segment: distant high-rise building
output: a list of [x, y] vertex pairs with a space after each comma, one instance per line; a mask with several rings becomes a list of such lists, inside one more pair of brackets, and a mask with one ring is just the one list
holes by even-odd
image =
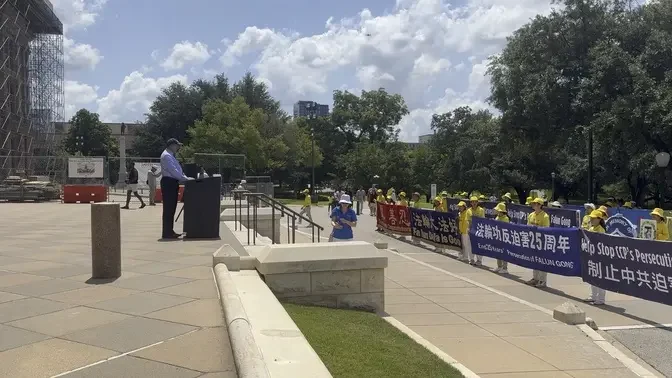
[[316, 111], [315, 113], [317, 117], [329, 116], [329, 106], [327, 105], [317, 103], [313, 101], [299, 101], [294, 104], [293, 109], [293, 117], [306, 117], [310, 114], [307, 105], [315, 103], [316, 105]]

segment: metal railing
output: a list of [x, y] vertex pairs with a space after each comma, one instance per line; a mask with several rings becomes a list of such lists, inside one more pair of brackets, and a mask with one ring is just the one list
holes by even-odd
[[[247, 244], [256, 245], [256, 236], [258, 227], [258, 208], [263, 204], [270, 207], [272, 216], [271, 239], [272, 243], [276, 245], [275, 216], [278, 211], [282, 217], [287, 217], [287, 233], [288, 243], [292, 244], [296, 243], [296, 220], [299, 219], [307, 222], [311, 228], [312, 242], [320, 242], [320, 232], [325, 230], [323, 227], [290, 208], [286, 205], [274, 199], [263, 193], [253, 193], [243, 190], [233, 190], [234, 206], [234, 226], [236, 231], [242, 230], [243, 217], [246, 216], [247, 230]], [[244, 216], [242, 199], [246, 199], [246, 206], [247, 210]]]

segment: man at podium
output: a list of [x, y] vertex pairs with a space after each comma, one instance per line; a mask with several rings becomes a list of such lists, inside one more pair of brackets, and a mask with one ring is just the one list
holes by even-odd
[[182, 236], [174, 232], [173, 227], [175, 214], [178, 201], [179, 187], [180, 182], [185, 182], [193, 179], [186, 176], [183, 171], [182, 168], [175, 155], [182, 145], [177, 139], [172, 138], [167, 141], [166, 148], [161, 155], [160, 161], [162, 174], [161, 182], [162, 199], [163, 203], [162, 226], [162, 239], [176, 239]]

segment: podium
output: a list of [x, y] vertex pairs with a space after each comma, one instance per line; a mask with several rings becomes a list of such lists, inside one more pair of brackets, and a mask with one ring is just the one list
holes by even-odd
[[184, 211], [183, 230], [185, 233], [184, 239], [218, 239], [220, 236], [220, 202], [221, 180], [219, 176], [205, 178], [186, 181], [184, 193]]

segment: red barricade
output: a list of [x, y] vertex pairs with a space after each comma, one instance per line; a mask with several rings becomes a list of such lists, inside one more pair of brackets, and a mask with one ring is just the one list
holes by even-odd
[[[155, 202], [158, 203], [162, 202], [162, 195], [161, 188], [157, 188], [155, 192]], [[179, 186], [178, 198], [178, 202], [183, 202], [183, 198], [184, 186]]]
[[80, 203], [103, 202], [107, 202], [107, 189], [105, 185], [63, 185], [63, 203]]

